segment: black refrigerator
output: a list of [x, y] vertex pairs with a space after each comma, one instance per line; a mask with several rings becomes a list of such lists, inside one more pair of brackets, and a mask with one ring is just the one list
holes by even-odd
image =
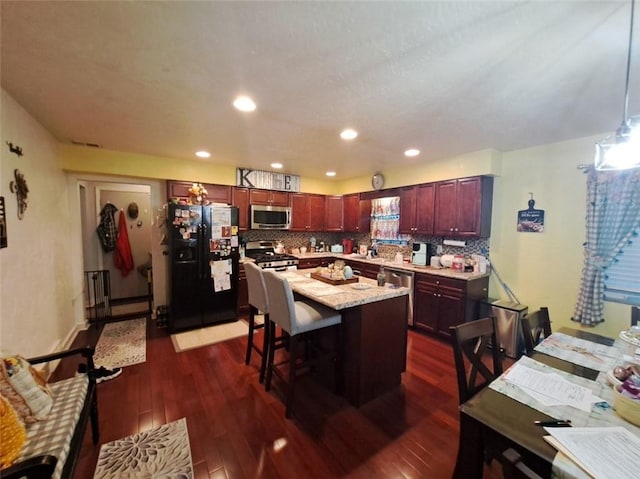
[[238, 208], [225, 206], [169, 204], [169, 279], [170, 287], [169, 326], [172, 331], [194, 328], [237, 319], [238, 278], [239, 264], [238, 221]]

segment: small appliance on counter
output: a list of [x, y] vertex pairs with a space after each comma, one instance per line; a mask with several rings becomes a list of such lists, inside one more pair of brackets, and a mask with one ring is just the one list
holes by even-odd
[[425, 266], [430, 264], [431, 257], [435, 254], [435, 246], [429, 243], [423, 243], [413, 242], [413, 249], [411, 259], [412, 264]]

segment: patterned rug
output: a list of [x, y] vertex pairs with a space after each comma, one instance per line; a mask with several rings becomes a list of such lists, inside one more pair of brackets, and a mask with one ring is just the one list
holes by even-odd
[[180, 352], [213, 344], [242, 336], [248, 335], [248, 324], [243, 320], [231, 322], [188, 331], [170, 335], [176, 352]]
[[176, 421], [130, 436], [105, 444], [101, 446], [93, 479], [152, 478], [190, 479], [194, 476], [187, 428], [185, 417]]
[[129, 320], [106, 324], [98, 341], [94, 356], [94, 360], [96, 367], [104, 366], [109, 369], [128, 366], [134, 364], [141, 363], [146, 361], [146, 318]]

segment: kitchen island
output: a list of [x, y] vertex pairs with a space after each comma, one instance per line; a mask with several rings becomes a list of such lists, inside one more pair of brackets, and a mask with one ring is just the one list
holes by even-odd
[[349, 402], [357, 407], [400, 385], [402, 372], [406, 370], [408, 288], [378, 287], [375, 281], [360, 276], [359, 282], [334, 286], [311, 278], [309, 270], [300, 270], [281, 273], [289, 282], [294, 293], [316, 301], [342, 313], [341, 332], [342, 344], [340, 345], [343, 369], [341, 389]]

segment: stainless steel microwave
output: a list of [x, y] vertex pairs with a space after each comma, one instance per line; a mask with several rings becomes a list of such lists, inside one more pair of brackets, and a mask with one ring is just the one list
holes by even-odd
[[290, 228], [291, 214], [291, 208], [283, 206], [251, 205], [250, 213], [251, 215], [251, 229], [287, 230]]

